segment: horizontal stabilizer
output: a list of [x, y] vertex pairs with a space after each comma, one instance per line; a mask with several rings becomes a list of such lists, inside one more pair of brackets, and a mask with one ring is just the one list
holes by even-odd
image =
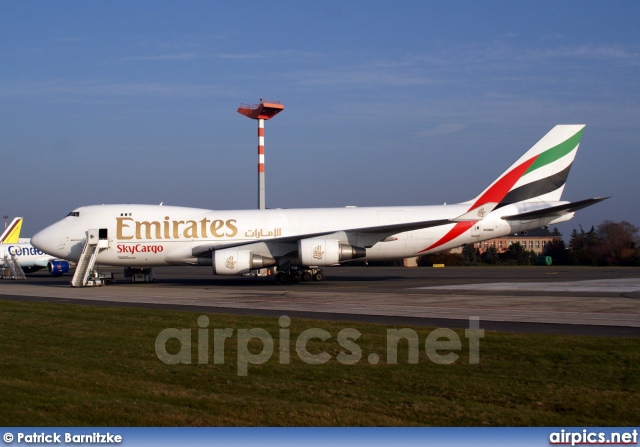
[[610, 197], [601, 197], [599, 198], [593, 198], [584, 200], [546, 208], [514, 215], [504, 216], [501, 218], [508, 221], [527, 220], [560, 216], [574, 212], [600, 202]]

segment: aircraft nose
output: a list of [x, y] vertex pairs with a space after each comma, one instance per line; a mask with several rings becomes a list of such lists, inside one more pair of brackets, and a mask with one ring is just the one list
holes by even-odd
[[59, 223], [56, 223], [36, 233], [31, 239], [31, 244], [39, 250], [49, 254], [59, 256], [56, 252], [59, 246], [59, 241], [61, 234], [61, 227]]

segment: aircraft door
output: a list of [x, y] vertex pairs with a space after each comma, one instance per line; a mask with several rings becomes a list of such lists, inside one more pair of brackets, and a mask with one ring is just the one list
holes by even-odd
[[479, 238], [481, 231], [482, 222], [480, 221], [478, 221], [474, 223], [471, 228], [471, 236], [477, 238]]

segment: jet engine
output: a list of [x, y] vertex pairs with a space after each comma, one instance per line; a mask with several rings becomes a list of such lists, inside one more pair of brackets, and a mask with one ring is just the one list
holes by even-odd
[[336, 240], [319, 238], [298, 240], [298, 252], [301, 265], [308, 266], [328, 266], [337, 264], [342, 261], [365, 257], [366, 255], [366, 248], [354, 247]]
[[47, 268], [50, 274], [55, 275], [61, 275], [69, 271], [70, 266], [68, 261], [60, 260], [52, 260], [47, 263]]
[[236, 248], [228, 248], [214, 251], [213, 256], [213, 270], [214, 274], [223, 275], [234, 275], [247, 273], [253, 270], [272, 266], [276, 264], [276, 260], [270, 257], [254, 254], [249, 251]]

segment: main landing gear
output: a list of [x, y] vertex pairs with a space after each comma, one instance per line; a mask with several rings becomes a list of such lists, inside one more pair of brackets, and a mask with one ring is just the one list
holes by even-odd
[[279, 283], [283, 284], [288, 282], [291, 283], [298, 283], [301, 281], [305, 282], [316, 281], [320, 281], [324, 280], [324, 274], [322, 270], [317, 268], [307, 268], [303, 269], [291, 268], [287, 271], [279, 271], [276, 275], [276, 279]]

